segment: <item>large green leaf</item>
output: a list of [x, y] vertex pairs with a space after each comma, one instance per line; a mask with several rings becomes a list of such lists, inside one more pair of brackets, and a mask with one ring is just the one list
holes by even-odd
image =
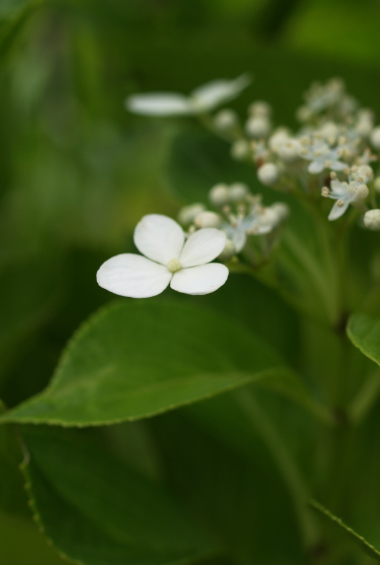
[[60, 552], [79, 563], [90, 565], [155, 565], [184, 564], [214, 552], [215, 548], [197, 528], [181, 507], [167, 494], [161, 485], [148, 479], [109, 453], [105, 443], [99, 439], [99, 432], [94, 430], [78, 431], [44, 427], [24, 427], [22, 432], [29, 454], [29, 460], [24, 470], [27, 478], [29, 495], [38, 523]]
[[354, 345], [365, 355], [374, 361], [375, 363], [380, 364], [380, 320], [372, 318], [369, 316], [362, 314], [353, 314], [350, 319], [347, 328], [347, 332], [348, 336]]
[[[16, 431], [10, 426], [2, 426], [0, 429], [0, 511], [30, 517], [30, 512], [27, 506], [25, 493], [23, 488], [22, 477], [19, 467], [22, 459], [22, 454], [16, 438]], [[0, 399], [0, 413], [4, 412], [5, 408]]]
[[335, 515], [329, 510], [316, 501], [311, 499], [310, 506], [334, 523], [339, 527], [356, 543], [370, 556], [380, 562], [380, 550], [377, 549], [371, 544], [361, 535], [359, 534], [349, 526], [345, 522]]
[[203, 307], [153, 301], [130, 302], [124, 301], [104, 309], [79, 330], [66, 350], [49, 387], [42, 393], [12, 410], [2, 417], [2, 421], [26, 423], [46, 423], [62, 425], [96, 425], [151, 416], [249, 383], [265, 377], [289, 373], [282, 360], [272, 349], [235, 321]]

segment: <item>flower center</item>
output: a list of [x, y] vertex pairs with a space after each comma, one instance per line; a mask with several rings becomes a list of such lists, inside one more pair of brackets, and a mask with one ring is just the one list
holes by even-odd
[[182, 269], [182, 265], [181, 264], [178, 260], [177, 258], [173, 258], [167, 263], [167, 267], [170, 272], [174, 274], [176, 272]]

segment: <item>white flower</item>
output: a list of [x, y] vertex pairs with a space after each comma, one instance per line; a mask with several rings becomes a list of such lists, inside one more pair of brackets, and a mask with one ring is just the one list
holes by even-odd
[[171, 218], [161, 215], [152, 214], [143, 217], [136, 227], [134, 234], [134, 241], [137, 248], [145, 257], [135, 254], [121, 254], [111, 258], [102, 265], [97, 273], [97, 281], [100, 286], [118, 295], [136, 298], [143, 298], [155, 296], [164, 291], [170, 283], [171, 288], [179, 292], [195, 295], [202, 295], [210, 293], [218, 289], [226, 282], [228, 275], [227, 266], [216, 263], [208, 264], [221, 254], [226, 244], [226, 236], [224, 232], [213, 228], [202, 229], [194, 233], [185, 241], [185, 235], [181, 227]]
[[348, 165], [339, 160], [342, 151], [337, 147], [333, 149], [328, 146], [324, 141], [311, 138], [307, 138], [301, 141], [301, 148], [299, 153], [301, 157], [310, 161], [308, 168], [309, 173], [314, 174], [320, 173], [325, 169], [330, 169], [336, 171], [343, 171]]
[[324, 196], [336, 200], [336, 201], [328, 217], [330, 221], [335, 220], [342, 216], [350, 204], [358, 201], [363, 200], [367, 197], [369, 192], [368, 188], [365, 184], [361, 184], [355, 180], [348, 182], [342, 182], [336, 179], [331, 181], [331, 187], [330, 191], [326, 186], [322, 190], [322, 196]]
[[207, 113], [221, 104], [231, 100], [237, 96], [251, 81], [249, 74], [244, 74], [233, 80], [216, 80], [199, 87], [191, 92], [189, 96], [185, 96], [178, 93], [160, 93], [138, 94], [130, 96], [126, 100], [126, 108], [133, 113], [154, 116], [186, 115]]

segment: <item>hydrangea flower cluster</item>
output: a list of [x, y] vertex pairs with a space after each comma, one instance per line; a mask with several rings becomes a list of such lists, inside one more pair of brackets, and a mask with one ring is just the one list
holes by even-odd
[[[258, 180], [261, 184], [283, 192], [303, 192], [314, 199], [318, 195], [335, 201], [327, 216], [329, 221], [338, 220], [352, 206], [364, 214], [361, 225], [371, 230], [380, 230], [380, 211], [377, 200], [380, 189], [380, 176], [376, 176], [374, 168], [380, 149], [380, 126], [375, 126], [375, 117], [371, 110], [360, 107], [358, 102], [347, 93], [342, 79], [332, 79], [324, 84], [314, 83], [304, 95], [304, 104], [295, 112], [301, 126], [294, 132], [283, 126], [274, 126], [271, 106], [266, 101], [255, 101], [249, 106], [247, 120], [243, 124], [234, 110], [225, 108], [212, 115], [213, 110], [237, 96], [252, 81], [247, 74], [232, 80], [217, 80], [197, 88], [188, 96], [175, 93], [160, 93], [133, 95], [126, 100], [126, 107], [131, 112], [153, 116], [199, 115], [213, 131], [231, 143], [231, 154], [234, 159], [248, 161], [255, 166]], [[135, 229], [134, 244], [145, 257], [133, 254], [122, 254], [108, 260], [99, 269], [97, 277], [99, 285], [117, 294], [139, 298], [149, 297], [161, 293], [169, 284], [174, 290], [190, 294], [206, 294], [220, 288], [228, 278], [228, 269], [222, 262], [229, 263], [239, 256], [254, 266], [257, 255], [255, 240], [260, 242], [260, 261], [266, 260], [277, 242], [288, 211], [286, 204], [277, 202], [267, 207], [263, 205], [261, 195], [251, 193], [246, 185], [238, 182], [230, 185], [219, 184], [211, 188], [209, 195], [210, 207], [200, 202], [180, 209], [178, 220], [182, 227], [170, 218], [154, 214], [144, 217]], [[220, 262], [209, 264], [216, 259]]]
[[380, 217], [376, 199], [380, 189], [380, 179], [373, 168], [380, 150], [380, 126], [375, 126], [375, 115], [370, 109], [360, 107], [358, 102], [346, 92], [344, 83], [339, 79], [332, 79], [325, 84], [314, 83], [305, 94], [305, 103], [295, 112], [302, 126], [295, 133], [285, 126], [273, 127], [271, 107], [265, 102], [257, 101], [250, 105], [246, 122], [241, 124], [236, 114], [223, 110], [214, 117], [213, 129], [232, 142], [231, 153], [233, 158], [252, 162], [256, 167], [258, 180], [264, 185], [287, 192], [300, 189], [309, 194], [319, 192], [322, 196], [337, 200], [327, 217], [331, 221], [341, 218], [351, 204], [364, 213], [363, 224], [370, 229], [380, 229], [380, 222], [372, 220]]
[[206, 209], [206, 205], [198, 203], [185, 207], [179, 212], [178, 220], [192, 233], [199, 229], [209, 227], [217, 228], [225, 232], [227, 239], [225, 249], [219, 258], [227, 260], [244, 250], [249, 236], [254, 236], [274, 233], [288, 215], [288, 209], [286, 205], [279, 202], [267, 207], [263, 205], [261, 196], [250, 193], [248, 186], [242, 183], [234, 183], [230, 185], [220, 184], [216, 185], [209, 191], [209, 201], [214, 210]]

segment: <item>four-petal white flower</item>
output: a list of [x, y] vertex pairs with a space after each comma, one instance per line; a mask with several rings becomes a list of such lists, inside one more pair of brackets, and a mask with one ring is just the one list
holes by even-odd
[[349, 206], [351, 204], [365, 199], [368, 195], [368, 187], [364, 184], [353, 180], [349, 182], [342, 182], [337, 179], [331, 180], [331, 186], [330, 190], [325, 187], [322, 190], [322, 195], [329, 198], [336, 200], [336, 201], [329, 214], [328, 220], [332, 221], [337, 219], [343, 215]]
[[194, 295], [202, 295], [210, 293], [218, 289], [226, 282], [228, 275], [227, 266], [217, 263], [208, 264], [221, 254], [226, 244], [226, 235], [223, 231], [213, 228], [206, 228], [193, 233], [185, 242], [185, 235], [181, 227], [171, 218], [161, 215], [152, 214], [143, 217], [136, 227], [134, 234], [134, 241], [137, 248], [145, 257], [135, 254], [120, 254], [106, 261], [97, 272], [97, 281], [100, 286], [118, 295], [136, 298], [143, 298], [155, 296], [164, 291], [170, 283], [171, 288], [179, 292]]
[[206, 113], [223, 103], [230, 101], [238, 95], [251, 81], [249, 74], [244, 74], [233, 80], [216, 80], [199, 87], [191, 92], [189, 96], [185, 96], [178, 93], [153, 93], [132, 95], [126, 99], [126, 108], [133, 113], [153, 116], [190, 115]]
[[322, 140], [310, 138], [312, 139], [305, 139], [303, 144], [301, 140], [299, 155], [305, 159], [311, 161], [308, 167], [308, 173], [315, 174], [321, 173], [325, 169], [329, 169], [335, 171], [343, 171], [348, 165], [338, 159], [341, 155], [341, 150], [339, 147], [331, 148]]

